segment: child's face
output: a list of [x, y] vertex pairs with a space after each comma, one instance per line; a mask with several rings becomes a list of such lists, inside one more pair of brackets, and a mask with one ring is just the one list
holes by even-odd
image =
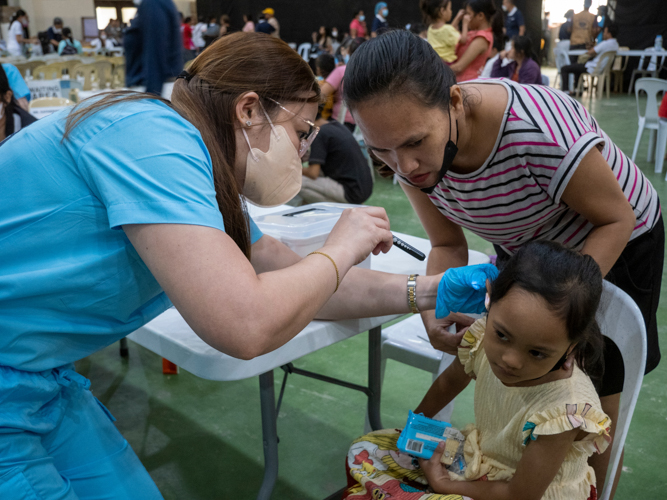
[[507, 386], [513, 386], [542, 377], [548, 373], [568, 350], [570, 344], [565, 323], [549, 309], [543, 298], [514, 287], [502, 299], [491, 306], [488, 317], [483, 345], [493, 373]]
[[447, 23], [451, 21], [452, 17], [452, 3], [451, 1], [447, 1], [446, 5], [442, 8], [442, 18], [445, 23]]

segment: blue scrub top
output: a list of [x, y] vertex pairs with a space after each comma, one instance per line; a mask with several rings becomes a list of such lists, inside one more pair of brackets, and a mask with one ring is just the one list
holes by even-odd
[[2, 63], [2, 67], [7, 76], [9, 85], [16, 99], [19, 99], [25, 97], [29, 102], [31, 98], [31, 94], [29, 89], [18, 69], [14, 65], [6, 63]]
[[[150, 100], [115, 105], [97, 112], [74, 129], [67, 141], [62, 141], [67, 110], [53, 114], [20, 131], [0, 145], [0, 184], [4, 187], [0, 200], [0, 365], [31, 371], [47, 370], [78, 360], [118, 340], [151, 320], [170, 307], [171, 303], [122, 230], [124, 224], [171, 223], [207, 226], [224, 231], [223, 220], [216, 201], [210, 156], [197, 129], [165, 104]], [[251, 242], [256, 242], [262, 235], [251, 219]]]

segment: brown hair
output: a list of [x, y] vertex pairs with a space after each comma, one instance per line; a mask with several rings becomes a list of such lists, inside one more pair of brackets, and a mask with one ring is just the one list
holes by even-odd
[[236, 146], [236, 104], [246, 92], [256, 92], [268, 114], [274, 116], [280, 110], [272, 100], [282, 103], [293, 102], [319, 102], [320, 88], [308, 64], [282, 40], [259, 33], [247, 33], [239, 32], [220, 38], [195, 59], [188, 70], [192, 78], [188, 81], [179, 78], [174, 85], [171, 102], [151, 94], [122, 91], [110, 93], [89, 106], [78, 106], [68, 115], [64, 140], [77, 125], [95, 112], [120, 102], [154, 99], [168, 104], [198, 129], [211, 157], [217, 202], [223, 217], [226, 232], [250, 259], [250, 237], [244, 199], [240, 196], [243, 186], [238, 185], [235, 174]]

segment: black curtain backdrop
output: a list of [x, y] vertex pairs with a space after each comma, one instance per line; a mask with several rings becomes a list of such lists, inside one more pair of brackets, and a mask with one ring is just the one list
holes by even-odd
[[[242, 19], [243, 14], [252, 14], [255, 22], [262, 10], [268, 7], [273, 8], [281, 26], [281, 38], [287, 42], [303, 43], [311, 41], [311, 34], [321, 26], [337, 27], [341, 35], [349, 31], [349, 25], [356, 7], [364, 10], [368, 27], [370, 28], [374, 15], [374, 7], [376, 3], [360, 0], [197, 0], [197, 14], [207, 17], [225, 14], [230, 15], [233, 30], [240, 30], [243, 24]], [[410, 23], [421, 22], [421, 13], [419, 9], [419, 0], [388, 0], [387, 4], [390, 12], [388, 18], [390, 26], [398, 28]], [[541, 22], [542, 0], [517, 0], [516, 5], [523, 12], [526, 19], [527, 31], [538, 49], [541, 35]], [[464, 0], [453, 0], [454, 15], [464, 5]], [[494, 0], [499, 10], [503, 0]]]
[[631, 49], [643, 49], [654, 46], [655, 37], [660, 34], [664, 37], [663, 47], [667, 47], [667, 0], [618, 0], [616, 8], [615, 21], [619, 26], [618, 42], [620, 46], [627, 46]]

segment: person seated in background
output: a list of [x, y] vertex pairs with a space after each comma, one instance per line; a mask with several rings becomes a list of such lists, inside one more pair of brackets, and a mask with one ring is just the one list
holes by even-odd
[[618, 26], [614, 23], [609, 22], [604, 29], [603, 34], [603, 41], [590, 49], [587, 53], [588, 56], [596, 56], [585, 63], [579, 63], [568, 65], [561, 68], [561, 72], [562, 90], [566, 93], [570, 94], [569, 83], [569, 75], [573, 73], [575, 84], [576, 85], [581, 74], [586, 73], [590, 73], [594, 71], [600, 59], [602, 53], [610, 51], [619, 51], [619, 45], [616, 39], [618, 31]]
[[29, 101], [31, 97], [31, 93], [19, 70], [14, 65], [7, 63], [2, 63], [1, 66], [5, 73], [9, 86], [18, 105], [26, 111], [29, 111]]
[[302, 187], [299, 195], [305, 204], [320, 202], [331, 202], [361, 204], [369, 198], [372, 192], [373, 182], [368, 163], [358, 143], [348, 128], [334, 120], [328, 120], [322, 117], [320, 105], [315, 125], [321, 128], [311, 147], [310, 155], [308, 160], [309, 166], [303, 169]]
[[90, 42], [90, 46], [98, 52], [105, 50], [110, 50], [121, 45], [118, 42], [108, 36], [104, 30], [99, 30], [98, 38], [95, 39]]
[[118, 45], [122, 45], [123, 33], [122, 28], [118, 19], [111, 19], [104, 31], [107, 33], [108, 38], [114, 40]]
[[47, 29], [47, 34], [50, 46], [51, 52], [56, 52], [58, 48], [59, 44], [63, 37], [62, 36], [63, 22], [61, 18], [57, 17], [53, 19], [53, 25]]
[[[542, 84], [540, 65], [534, 59], [532, 48], [532, 42], [528, 36], [515, 36], [511, 41], [511, 49], [508, 51], [501, 51], [500, 56], [494, 63], [491, 75], [492, 78], [498, 78], [505, 77], [521, 84]], [[502, 66], [504, 58], [510, 59], [511, 63]]]
[[62, 37], [63, 37], [58, 46], [58, 51], [57, 49], [59, 55], [70, 55], [81, 54], [83, 51], [81, 43], [73, 37], [71, 30], [68, 26], [62, 29]]
[[[334, 56], [328, 53], [322, 53], [315, 59], [316, 77], [320, 86], [324, 83], [330, 74], [334, 71], [336, 64]], [[321, 116], [325, 119], [329, 119], [332, 115], [334, 100], [333, 93], [325, 99], [321, 112]]]
[[17, 102], [15, 95], [10, 86], [3, 64], [0, 67], [0, 143], [8, 137], [37, 120], [32, 115]]

